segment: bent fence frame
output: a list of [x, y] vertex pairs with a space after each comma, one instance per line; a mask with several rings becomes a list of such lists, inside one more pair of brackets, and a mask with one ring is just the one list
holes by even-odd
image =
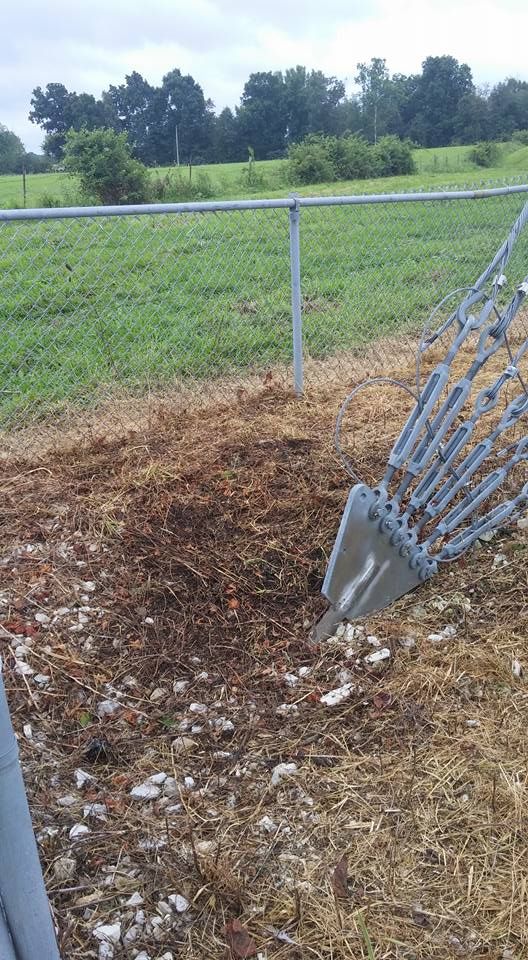
[[[0, 665], [0, 957], [6, 960], [60, 960], [48, 905], [19, 764], [17, 747], [8, 711]], [[316, 197], [290, 196], [286, 198], [196, 202], [184, 203], [12, 210], [0, 210], [0, 222], [62, 220], [86, 218], [143, 216], [198, 213], [205, 214], [247, 210], [282, 209], [289, 211], [289, 230], [293, 374], [293, 383], [296, 394], [302, 395], [304, 386], [300, 240], [300, 231], [303, 207], [358, 206], [377, 204], [424, 203], [432, 201], [449, 202], [464, 200], [479, 200], [504, 195], [528, 193], [528, 184], [514, 185], [469, 190]]]

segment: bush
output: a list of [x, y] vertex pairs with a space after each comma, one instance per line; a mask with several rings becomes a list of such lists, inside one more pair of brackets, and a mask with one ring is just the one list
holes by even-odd
[[61, 207], [63, 203], [62, 199], [52, 194], [45, 192], [38, 197], [37, 206], [41, 208], [56, 208]]
[[493, 142], [480, 142], [469, 151], [468, 158], [477, 165], [481, 167], [491, 167], [499, 162], [500, 152], [498, 145]]
[[214, 195], [214, 189], [209, 175], [203, 170], [190, 177], [182, 172], [178, 171], [158, 175], [151, 180], [150, 188], [152, 199], [161, 202], [183, 202], [208, 199]]
[[410, 174], [415, 172], [416, 168], [412, 153], [412, 148], [410, 142], [406, 140], [401, 140], [395, 136], [385, 136], [379, 140], [373, 149], [378, 170], [377, 176], [389, 176]]
[[67, 171], [78, 176], [84, 193], [94, 197], [103, 204], [143, 203], [149, 198], [150, 186], [147, 169], [132, 157], [126, 134], [117, 134], [113, 130], [100, 128], [93, 130], [69, 131], [66, 137], [64, 160], [64, 166]]
[[239, 180], [240, 185], [246, 189], [256, 191], [260, 191], [266, 189], [268, 185], [268, 181], [255, 162], [253, 161], [243, 168]]
[[298, 144], [292, 145], [289, 149], [289, 169], [290, 177], [294, 183], [309, 184], [335, 180], [336, 172], [329, 155], [326, 138], [311, 135]]
[[524, 145], [528, 145], [528, 129], [521, 129], [515, 130], [512, 134], [512, 140], [520, 143]]
[[393, 136], [384, 137], [375, 146], [369, 145], [366, 140], [354, 133], [339, 137], [312, 135], [289, 148], [289, 179], [295, 183], [310, 184], [328, 181], [362, 179], [411, 173], [415, 170], [411, 144]]
[[327, 137], [327, 147], [329, 156], [333, 164], [337, 180], [364, 179], [376, 176], [375, 161], [372, 149], [364, 138], [356, 135], [350, 135], [342, 138], [332, 137]]

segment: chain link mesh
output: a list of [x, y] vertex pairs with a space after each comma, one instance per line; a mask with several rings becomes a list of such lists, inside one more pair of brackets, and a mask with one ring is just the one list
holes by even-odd
[[[283, 210], [271, 209], [209, 214], [188, 214], [10, 222], [0, 225], [0, 385], [0, 423], [5, 440], [35, 424], [48, 429], [70, 428], [74, 420], [80, 432], [90, 429], [117, 433], [125, 427], [137, 427], [164, 399], [188, 403], [190, 397], [203, 400], [204, 394], [227, 399], [242, 376], [249, 383], [273, 366], [278, 377], [291, 354], [288, 219]], [[97, 408], [99, 419], [88, 414]]]
[[[398, 364], [414, 361], [419, 336], [434, 306], [453, 289], [472, 284], [490, 260], [526, 201], [526, 194], [491, 196], [487, 199], [390, 203], [334, 207], [309, 207], [301, 211], [301, 261], [303, 292], [303, 321], [306, 387], [325, 380], [331, 371], [346, 380], [367, 373], [373, 375], [391, 373]], [[528, 236], [521, 235], [507, 271], [510, 291], [528, 272]], [[527, 335], [528, 323], [521, 320]], [[451, 301], [446, 310], [456, 305]]]
[[[166, 404], [172, 409], [213, 400], [229, 401], [267, 383], [291, 386], [292, 340], [288, 209], [264, 209], [109, 217], [8, 221], [0, 223], [0, 451], [5, 455], [69, 437], [113, 436], [148, 424]], [[330, 383], [333, 377], [344, 383], [366, 373], [388, 372], [413, 358], [418, 335], [434, 304], [454, 287], [472, 283], [493, 254], [525, 201], [523, 193], [472, 200], [414, 202], [301, 208], [300, 223], [302, 303], [306, 390]], [[508, 273], [518, 283], [527, 271], [527, 240], [520, 239]]]

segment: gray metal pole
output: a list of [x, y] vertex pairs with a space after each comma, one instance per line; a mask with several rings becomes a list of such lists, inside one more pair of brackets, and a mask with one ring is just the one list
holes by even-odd
[[[11, 722], [5, 692], [0, 662], [0, 899], [5, 917], [5, 925], [0, 921], [0, 960], [56, 960], [60, 960], [50, 908], [46, 893], [20, 766], [18, 758], [18, 748]], [[8, 933], [15, 950], [10, 955]]]
[[291, 297], [292, 319], [294, 387], [295, 393], [299, 396], [303, 394], [304, 384], [303, 355], [302, 310], [300, 260], [300, 215], [299, 198], [292, 194], [295, 204], [289, 211], [290, 264], [291, 276]]
[[1, 903], [0, 904], [0, 956], [1, 960], [17, 960], [7, 922]]

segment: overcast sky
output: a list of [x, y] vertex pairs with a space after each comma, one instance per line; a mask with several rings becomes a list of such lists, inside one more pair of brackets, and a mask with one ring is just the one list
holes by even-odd
[[24, 0], [7, 4], [2, 11], [3, 40], [0, 56], [0, 122], [14, 130], [29, 149], [38, 149], [43, 137], [42, 131], [27, 120], [33, 87], [61, 81], [71, 90], [99, 95], [110, 83], [120, 83], [126, 74], [138, 69], [149, 82], [157, 85], [165, 72], [176, 67], [194, 76], [218, 110], [238, 103], [242, 87], [250, 72], [304, 64], [345, 80], [349, 92], [353, 91], [356, 63], [377, 56], [386, 58], [390, 72], [414, 73], [427, 55], [451, 54], [471, 66], [476, 84], [493, 83], [509, 75], [528, 80], [526, 41], [528, 34], [528, 0], [259, 0], [75, 0]]

